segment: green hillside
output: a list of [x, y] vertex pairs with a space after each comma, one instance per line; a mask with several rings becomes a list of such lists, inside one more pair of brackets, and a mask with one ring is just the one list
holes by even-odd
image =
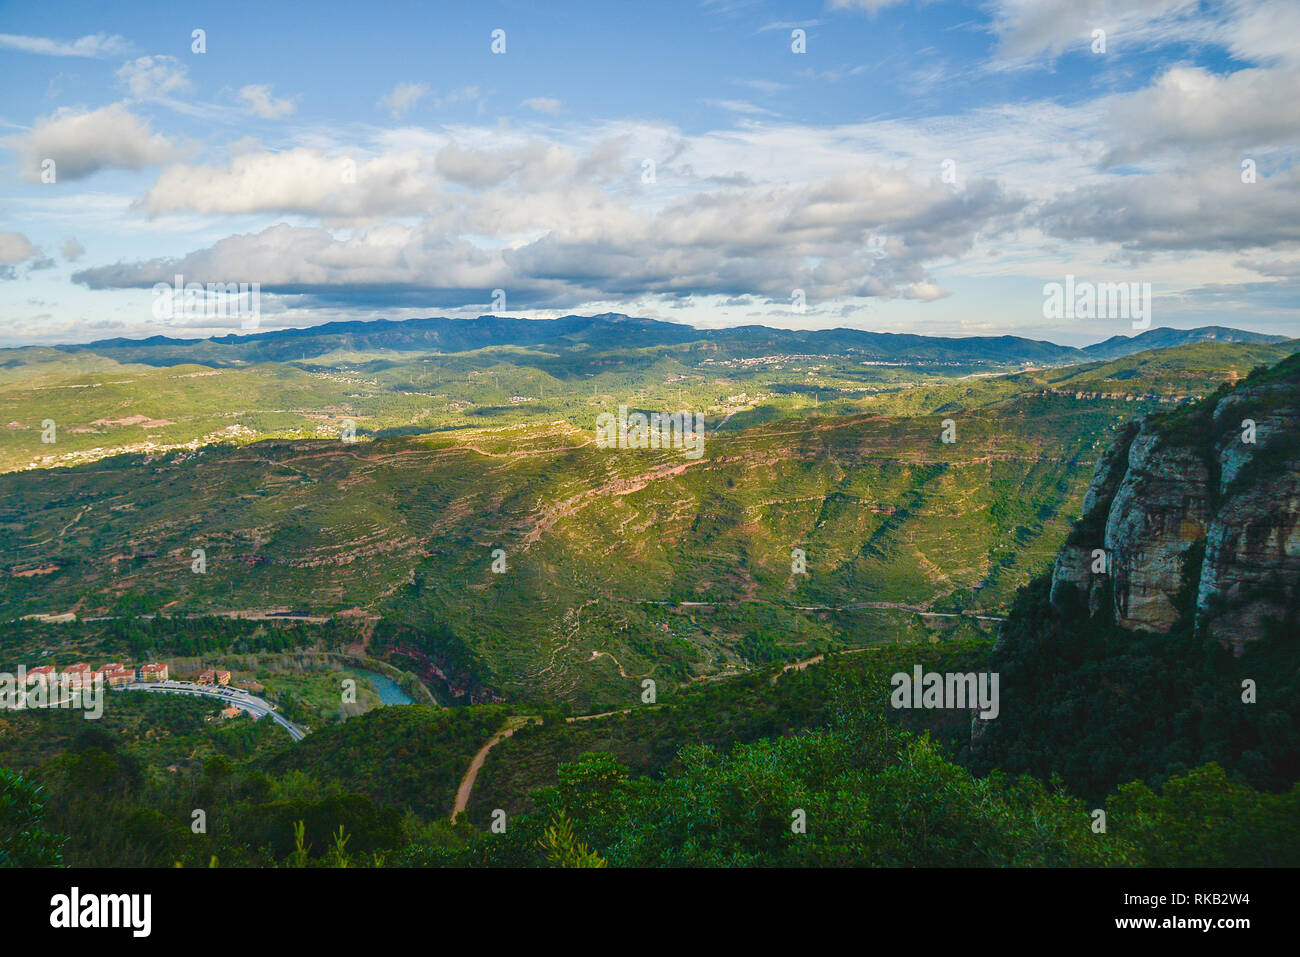
[[[539, 371], [534, 354], [515, 348], [438, 358], [333, 356], [329, 370], [281, 365], [213, 369], [191, 365], [62, 371], [46, 349], [27, 379], [11, 369], [0, 393], [10, 415], [61, 419], [56, 446], [39, 445], [39, 425], [10, 432], [9, 455], [99, 441], [105, 457], [74, 466], [23, 470], [0, 476], [0, 617], [299, 613], [327, 617], [355, 608], [384, 622], [376, 634], [378, 652], [459, 700], [567, 701], [584, 710], [619, 707], [636, 698], [648, 677], [664, 696], [687, 684], [838, 648], [988, 633], [1018, 588], [1049, 565], [1076, 512], [1095, 457], [1120, 422], [1237, 379], [1288, 345], [1201, 343], [1078, 366], [983, 377], [870, 371], [872, 386], [850, 378], [851, 361], [789, 360], [719, 375], [651, 356], [634, 371], [566, 379]], [[697, 399], [708, 412], [704, 455], [696, 460], [677, 450], [600, 449], [593, 442], [595, 416], [623, 404], [646, 410], [690, 408]], [[106, 442], [139, 440], [142, 433], [158, 446], [190, 440], [194, 447], [110, 455]], [[346, 416], [356, 416], [357, 442], [304, 436], [335, 434]], [[481, 405], [520, 390], [536, 397], [508, 408]], [[175, 424], [119, 424], [136, 415]], [[495, 549], [504, 550], [505, 572], [493, 572]], [[192, 571], [196, 548], [203, 552], [206, 573]], [[243, 430], [206, 444], [220, 428]], [[602, 361], [633, 362], [624, 349]], [[422, 374], [429, 393], [409, 391]], [[957, 441], [942, 441], [949, 420]]]

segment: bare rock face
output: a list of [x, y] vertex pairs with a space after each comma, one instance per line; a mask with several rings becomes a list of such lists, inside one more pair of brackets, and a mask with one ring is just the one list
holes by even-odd
[[[1214, 419], [1219, 436], [1215, 446], [1221, 466], [1219, 493], [1222, 503], [1208, 531], [1204, 560], [1197, 595], [1197, 615], [1209, 634], [1238, 651], [1273, 622], [1296, 621], [1300, 574], [1300, 456], [1295, 449], [1295, 438], [1300, 435], [1300, 405], [1294, 391], [1276, 386], [1262, 389], [1245, 389], [1224, 398], [1215, 408]], [[1255, 443], [1243, 441], [1244, 421], [1253, 422]]]
[[[1171, 417], [1148, 418], [1122, 432], [1098, 464], [1084, 504], [1084, 514], [1057, 559], [1052, 576], [1051, 601], [1058, 613], [1099, 613], [1108, 595], [1115, 622], [1125, 629], [1168, 633], [1184, 614], [1194, 614], [1195, 626], [1238, 651], [1271, 628], [1295, 626], [1300, 608], [1300, 358], [1278, 365], [1292, 374], [1266, 376], [1264, 384], [1247, 384], [1204, 405], [1190, 407]], [[1095, 548], [1104, 550], [1105, 561], [1097, 562]]]
[[1064, 615], [1085, 607], [1089, 608], [1089, 614], [1096, 613], [1092, 606], [1096, 602], [1099, 582], [1091, 571], [1093, 561], [1091, 548], [1083, 544], [1066, 543], [1060, 551], [1054, 563], [1050, 596], [1053, 608]]
[[[1093, 552], [1103, 548], [1103, 530], [1110, 505], [1126, 472], [1129, 448], [1139, 429], [1139, 423], [1134, 422], [1123, 428], [1098, 461], [1083, 503], [1083, 518], [1058, 555], [1053, 571], [1051, 594], [1052, 605], [1060, 612], [1069, 613], [1087, 607], [1089, 614], [1095, 614], [1100, 606], [1105, 577], [1092, 571], [1097, 562]], [[1108, 569], [1111, 563], [1104, 559], [1104, 567]]]
[[1145, 423], [1130, 447], [1127, 471], [1111, 503], [1104, 531], [1103, 546], [1111, 560], [1114, 579], [1115, 618], [1122, 627], [1167, 633], [1179, 618], [1175, 602], [1183, 583], [1184, 560], [1190, 548], [1205, 537], [1210, 519], [1209, 466], [1195, 449], [1169, 443]]
[[1094, 470], [1094, 475], [1083, 500], [1083, 514], [1087, 516], [1107, 508], [1126, 472], [1130, 447], [1139, 430], [1142, 419], [1130, 423], [1119, 431], [1116, 439], [1101, 456]]

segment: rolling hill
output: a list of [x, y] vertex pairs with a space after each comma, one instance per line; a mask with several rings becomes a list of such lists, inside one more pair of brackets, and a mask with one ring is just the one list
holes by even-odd
[[[625, 704], [649, 677], [669, 696], [679, 687], [830, 649], [985, 632], [1004, 611], [1017, 587], [1045, 568], [1067, 533], [1095, 459], [1116, 426], [1138, 412], [1185, 401], [1290, 352], [1289, 344], [1203, 342], [1070, 366], [990, 374], [958, 369], [864, 365], [860, 357], [779, 353], [775, 362], [719, 358], [706, 341], [685, 343], [680, 357], [582, 343], [544, 353], [514, 345], [456, 353], [331, 354], [330, 360], [233, 366], [126, 364], [88, 350], [39, 350], [28, 368], [9, 366], [0, 382], [0, 420], [9, 421], [1, 477], [0, 616], [160, 614], [166, 616], [295, 612], [326, 617], [359, 608], [383, 623], [372, 637], [386, 656], [458, 700], [564, 700], [590, 708]], [[595, 417], [621, 404], [645, 410], [702, 409], [707, 423], [706, 454], [695, 461], [674, 450], [600, 449], [592, 442]], [[576, 338], [625, 320], [598, 316], [551, 330]], [[55, 446], [39, 442], [45, 417], [60, 423]], [[355, 422], [357, 442], [340, 438], [348, 418]], [[205, 556], [205, 573], [191, 571], [196, 548]]]

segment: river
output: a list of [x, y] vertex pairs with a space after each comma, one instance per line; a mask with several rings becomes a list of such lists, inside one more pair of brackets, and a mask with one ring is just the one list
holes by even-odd
[[392, 679], [380, 674], [359, 669], [350, 669], [356, 674], [366, 679], [374, 689], [384, 705], [407, 705], [415, 703]]

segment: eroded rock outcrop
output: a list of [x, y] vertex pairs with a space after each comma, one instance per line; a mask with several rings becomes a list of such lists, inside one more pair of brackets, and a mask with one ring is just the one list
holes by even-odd
[[1296, 627], [1300, 592], [1300, 356], [1295, 356], [1233, 388], [1171, 414], [1148, 417], [1123, 429], [1097, 465], [1080, 519], [1053, 567], [1051, 605], [1061, 614], [1094, 614], [1108, 609], [1122, 628], [1167, 633], [1189, 615], [1199, 629], [1238, 650], [1273, 627]]
[[[1123, 428], [1098, 461], [1083, 503], [1083, 517], [1059, 553], [1054, 570], [1051, 595], [1052, 604], [1060, 611], [1073, 610], [1086, 603], [1089, 615], [1097, 612], [1103, 599], [1104, 576], [1092, 573], [1092, 568], [1098, 562], [1093, 550], [1100, 549], [1107, 512], [1126, 471], [1129, 448], [1139, 429], [1139, 423], [1134, 422]], [[1102, 555], [1103, 565], [1109, 564]]]

